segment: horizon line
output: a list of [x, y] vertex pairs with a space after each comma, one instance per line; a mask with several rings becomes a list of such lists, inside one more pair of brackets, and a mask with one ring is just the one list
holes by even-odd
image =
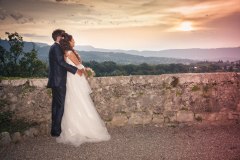
[[[193, 47], [195, 48], [173, 48], [163, 49], [155, 50], [145, 49], [141, 50], [135, 49], [121, 49], [117, 48], [113, 49], [109, 48], [104, 48], [94, 47], [93, 45], [87, 44], [84, 45], [76, 44], [75, 47], [80, 46], [86, 46], [93, 47], [95, 49], [111, 50], [117, 50], [132, 51], [144, 52], [149, 51], [154, 52], [168, 50], [180, 50], [195, 49], [217, 49], [232, 48], [240, 48], [240, 45], [238, 46], [217, 47], [210, 48], [206, 48], [198, 47], [200, 48]], [[50, 46], [55, 42], [51, 43], [42, 42], [30, 41], [24, 41], [22, 42], [35, 43], [48, 44], [46, 45]], [[2, 41], [6, 41], [6, 39], [0, 39]]]

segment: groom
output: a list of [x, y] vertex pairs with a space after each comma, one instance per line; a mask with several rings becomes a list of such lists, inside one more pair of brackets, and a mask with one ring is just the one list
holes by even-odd
[[64, 106], [66, 91], [66, 87], [67, 71], [71, 72], [72, 74], [76, 74], [76, 73], [82, 76], [82, 70], [80, 70], [74, 66], [73, 66], [69, 64], [64, 61], [64, 54], [61, 48], [59, 43], [62, 38], [62, 34], [66, 32], [65, 31], [60, 29], [53, 30], [52, 37], [55, 42], [50, 48], [49, 53], [49, 71], [48, 82], [47, 87], [52, 89], [52, 121], [51, 132], [51, 136], [56, 137], [60, 136], [61, 130], [61, 122], [64, 110]]

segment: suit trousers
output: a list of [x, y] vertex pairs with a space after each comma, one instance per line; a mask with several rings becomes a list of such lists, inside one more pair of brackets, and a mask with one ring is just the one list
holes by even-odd
[[54, 135], [60, 135], [61, 131], [61, 124], [62, 118], [64, 111], [64, 107], [66, 91], [66, 86], [62, 86], [60, 87], [56, 87], [52, 88], [52, 119], [51, 134]]

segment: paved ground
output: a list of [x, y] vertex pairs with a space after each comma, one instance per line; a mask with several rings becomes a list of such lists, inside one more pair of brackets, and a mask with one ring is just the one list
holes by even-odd
[[55, 139], [47, 136], [43, 137], [44, 136], [29, 139], [21, 143], [8, 145], [0, 149], [0, 159], [6, 160], [19, 159], [24, 160], [28, 159], [41, 160], [63, 159], [70, 160], [78, 160], [82, 159], [97, 160], [135, 160], [139, 159], [144, 160], [175, 160], [180, 159], [187, 160], [191, 159], [196, 160], [240, 160], [240, 127], [239, 123], [234, 125], [222, 126], [204, 126], [206, 125], [197, 126], [165, 127], [158, 127], [150, 125], [144, 126], [109, 128], [109, 131], [112, 136], [111, 140], [107, 142], [93, 143], [86, 143], [77, 148], [72, 146], [55, 143]]

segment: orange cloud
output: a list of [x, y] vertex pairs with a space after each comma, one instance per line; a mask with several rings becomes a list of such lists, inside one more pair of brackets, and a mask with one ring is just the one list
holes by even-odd
[[[183, 0], [179, 1], [167, 0], [120, 0], [116, 1], [98, 0], [23, 0], [0, 0], [0, 24], [0, 36], [4, 36], [4, 31], [16, 31], [25, 34], [35, 34], [39, 36], [28, 36], [26, 40], [52, 42], [50, 37], [51, 31], [57, 27], [62, 28], [72, 33], [77, 35], [81, 34], [81, 38], [77, 38], [79, 43], [95, 45], [99, 47], [105, 47], [109, 46], [114, 48], [118, 46], [125, 47], [119, 44], [128, 41], [127, 48], [139, 46], [149, 48], [160, 48], [163, 46], [169, 48], [174, 45], [172, 43], [178, 43], [179, 47], [183, 47], [188, 45], [180, 41], [184, 39], [186, 43], [202, 46], [206, 46], [210, 43], [216, 46], [225, 45], [234, 45], [240, 41], [236, 36], [240, 34], [238, 30], [240, 15], [239, 0]], [[227, 39], [222, 38], [222, 42], [217, 44], [214, 40], [208, 37], [213, 33], [218, 34], [220, 38], [228, 35]], [[184, 24], [192, 24], [186, 29], [179, 29]], [[111, 37], [117, 42], [113, 43]], [[202, 39], [200, 45], [198, 39]], [[180, 33], [186, 30], [189, 32]], [[124, 35], [128, 35], [128, 40]], [[45, 38], [49, 35], [49, 39]], [[161, 42], [160, 46], [157, 42]]]

